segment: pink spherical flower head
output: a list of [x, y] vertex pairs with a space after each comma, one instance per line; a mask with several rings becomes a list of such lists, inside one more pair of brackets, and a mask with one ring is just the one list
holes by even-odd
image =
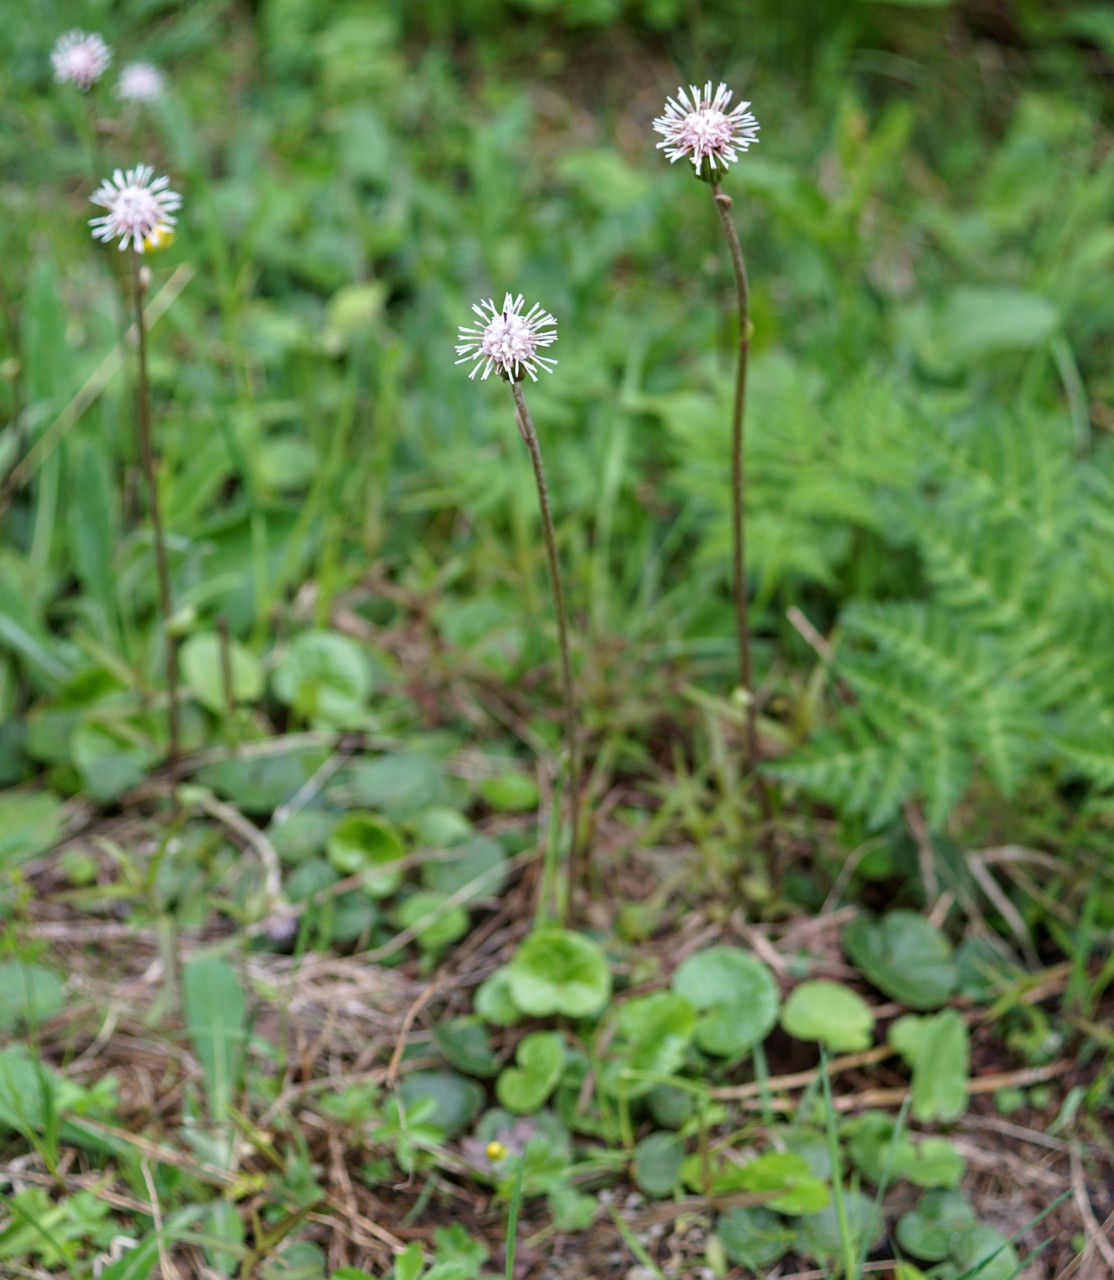
[[551, 373], [557, 361], [542, 355], [539, 351], [557, 341], [555, 318], [536, 303], [526, 314], [522, 314], [523, 295], [513, 298], [508, 292], [500, 310], [490, 298], [471, 307], [481, 321], [481, 325], [461, 326], [458, 333], [457, 364], [473, 363], [470, 379], [482, 370], [482, 381], [495, 371], [511, 382], [520, 380], [523, 371], [536, 383], [538, 370]]
[[710, 170], [725, 169], [758, 140], [759, 123], [749, 110], [750, 102], [742, 101], [729, 107], [733, 92], [722, 82], [712, 94], [712, 81], [707, 81], [702, 91], [696, 85], [678, 89], [676, 98], [669, 98], [663, 115], [654, 121], [653, 128], [664, 137], [656, 146], [664, 150], [671, 163], [683, 158], [691, 161], [698, 176], [706, 159]]
[[60, 83], [72, 83], [82, 91], [87, 91], [104, 73], [111, 61], [111, 51], [103, 39], [96, 34], [74, 29], [60, 36], [52, 49], [51, 58], [55, 80]]
[[115, 93], [121, 100], [147, 103], [157, 100], [162, 94], [164, 87], [164, 79], [162, 73], [154, 65], [144, 62], [136, 62], [127, 65], [122, 69]]
[[90, 198], [92, 202], [107, 209], [107, 214], [88, 220], [95, 238], [106, 243], [119, 238], [121, 251], [131, 243], [137, 253], [143, 253], [147, 245], [154, 247], [176, 224], [174, 213], [181, 205], [181, 196], [168, 188], [169, 177], [154, 178], [154, 171], [149, 165], [139, 165], [126, 171], [115, 170], [111, 179], [106, 179]]

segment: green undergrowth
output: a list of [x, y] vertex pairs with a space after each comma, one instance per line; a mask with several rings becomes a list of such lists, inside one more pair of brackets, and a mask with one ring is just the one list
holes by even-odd
[[[262, 1280], [469, 1280], [505, 1274], [727, 1276], [811, 1267], [846, 1280], [887, 1261], [902, 1280], [1052, 1275], [1089, 1247], [1078, 1187], [1102, 1222], [1109, 1205], [1111, 841], [1114, 836], [1114, 390], [1109, 71], [1114, 31], [1101, 5], [1019, 3], [1003, 26], [970, 4], [812, 4], [807, 23], [771, 4], [694, 6], [662, 0], [178, 3], [14, 2], [0, 14], [0, 1269], [15, 1276], [227, 1275]], [[736, 340], [709, 191], [656, 154], [649, 125], [666, 93], [707, 66], [753, 99], [763, 138], [727, 178], [750, 269], [754, 328], [748, 412], [748, 542], [762, 779], [744, 777], [730, 594], [729, 414]], [[557, 676], [532, 478], [503, 387], [470, 382], [454, 364], [454, 336], [474, 299], [511, 288], [558, 316], [557, 372], [527, 391], [549, 471], [586, 732], [589, 875], [576, 903], [562, 897]], [[162, 632], [134, 431], [127, 315], [115, 254], [87, 236], [88, 193], [104, 173], [143, 158], [171, 175], [185, 202], [174, 243], [151, 256], [151, 377], [183, 696], [183, 761], [170, 802]], [[117, 53], [112, 74], [85, 97], [49, 81], [49, 47], [71, 25], [101, 30]], [[115, 100], [114, 70], [140, 56], [164, 68], [169, 92], [149, 108]]]

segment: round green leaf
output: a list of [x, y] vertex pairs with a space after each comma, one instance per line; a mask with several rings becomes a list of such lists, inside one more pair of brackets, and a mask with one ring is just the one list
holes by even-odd
[[464, 935], [468, 931], [469, 917], [467, 910], [459, 904], [445, 905], [448, 900], [442, 895], [429, 892], [417, 892], [407, 897], [399, 906], [396, 913], [396, 921], [401, 928], [409, 928], [427, 916], [433, 916], [429, 923], [421, 927], [416, 936], [416, 941], [420, 949], [427, 952], [438, 952]]
[[338, 822], [328, 840], [327, 846], [329, 861], [345, 876], [364, 874], [362, 888], [372, 898], [382, 898], [394, 894], [401, 882], [404, 870], [396, 864], [404, 857], [405, 847], [396, 829], [389, 822], [370, 814], [354, 812], [348, 814]]
[[445, 895], [451, 895], [461, 891], [468, 885], [477, 882], [468, 899], [497, 897], [507, 881], [507, 853], [497, 841], [489, 837], [479, 836], [453, 848], [452, 857], [444, 860], [431, 860], [423, 863], [422, 874], [425, 882], [430, 889]]
[[422, 1117], [422, 1122], [436, 1126], [449, 1139], [471, 1124], [483, 1104], [484, 1096], [483, 1089], [476, 1083], [453, 1072], [433, 1070], [417, 1072], [404, 1076], [400, 1084], [400, 1092], [404, 1106], [411, 1110], [424, 1101], [433, 1103], [432, 1109]]
[[653, 1120], [664, 1128], [679, 1129], [692, 1117], [696, 1109], [696, 1101], [694, 1095], [687, 1090], [670, 1085], [657, 1085], [649, 1091], [645, 1100]]
[[368, 659], [363, 649], [351, 638], [332, 632], [317, 630], [304, 632], [295, 637], [273, 672], [272, 683], [276, 697], [301, 717], [316, 725], [340, 728], [356, 726], [362, 721], [372, 684]]
[[623, 1072], [632, 1071], [659, 1076], [672, 1075], [682, 1064], [696, 1028], [696, 1012], [688, 1001], [675, 993], [663, 991], [632, 999], [623, 1006], [618, 1019], [617, 1035], [612, 1048], [613, 1058], [604, 1074], [608, 1090], [617, 1093], [621, 1091], [628, 1097], [637, 1097], [650, 1092], [656, 1086], [653, 1080], [624, 1079]]
[[638, 1143], [635, 1150], [633, 1173], [635, 1182], [646, 1195], [655, 1198], [662, 1198], [672, 1194], [679, 1184], [681, 1166], [684, 1158], [684, 1147], [675, 1133], [658, 1132], [650, 1135]]
[[950, 1242], [950, 1258], [960, 1269], [962, 1273], [977, 1276], [979, 1280], [1013, 1280], [1022, 1268], [1015, 1248], [1004, 1236], [990, 1226], [976, 1222], [970, 1222], [958, 1230]]
[[[844, 1235], [834, 1202], [818, 1212], [801, 1217], [798, 1223], [797, 1248], [821, 1264], [842, 1256]], [[872, 1200], [861, 1193], [845, 1187], [842, 1191], [847, 1229], [857, 1253], [861, 1256], [876, 1244], [882, 1233], [883, 1224], [879, 1210]]]
[[64, 999], [62, 982], [54, 972], [39, 965], [19, 960], [0, 962], [0, 1029], [11, 1030], [19, 1025], [34, 1026], [54, 1016], [62, 1007]]
[[475, 1016], [468, 1016], [434, 1027], [433, 1034], [435, 1043], [452, 1066], [470, 1075], [486, 1078], [496, 1075], [498, 1066], [489, 1035], [482, 1019]]
[[[184, 682], [207, 709], [219, 714], [226, 710], [227, 703], [223, 672], [220, 637], [214, 632], [199, 632], [188, 637], [180, 648], [179, 659]], [[229, 640], [228, 649], [232, 698], [235, 703], [253, 703], [262, 696], [264, 687], [263, 673], [258, 662], [248, 649], [234, 640]]]
[[916, 1208], [904, 1214], [897, 1223], [896, 1238], [902, 1249], [922, 1261], [937, 1262], [948, 1257], [952, 1241], [967, 1224], [973, 1221], [973, 1213], [965, 1198], [956, 1191], [931, 1191], [922, 1196]]
[[942, 1005], [955, 988], [959, 977], [949, 941], [928, 920], [913, 912], [896, 909], [877, 921], [862, 918], [852, 921], [843, 932], [843, 946], [848, 956], [874, 986], [912, 1009], [929, 1009]]
[[720, 946], [693, 955], [680, 965], [673, 977], [673, 989], [704, 1015], [698, 1022], [695, 1035], [697, 1045], [707, 1054], [734, 1058], [760, 1043], [776, 1023], [779, 998], [778, 988], [771, 972], [761, 961], [739, 948]]
[[720, 1216], [716, 1230], [728, 1259], [735, 1264], [755, 1270], [769, 1266], [778, 1261], [789, 1249], [793, 1241], [793, 1230], [779, 1215], [765, 1207], [735, 1207]]
[[259, 477], [262, 484], [266, 489], [282, 492], [293, 492], [308, 487], [320, 465], [317, 451], [308, 441], [292, 436], [279, 436], [268, 439], [258, 453]]
[[400, 753], [357, 762], [347, 774], [347, 785], [357, 803], [383, 812], [395, 820], [401, 822], [416, 818], [430, 807], [442, 803], [445, 780], [443, 768], [437, 760], [421, 753]]
[[782, 1213], [796, 1215], [812, 1213], [828, 1205], [829, 1193], [824, 1181], [813, 1174], [806, 1159], [795, 1152], [770, 1152], [763, 1154], [741, 1166], [732, 1180], [739, 1189], [758, 1192], [775, 1191], [779, 1193], [769, 1201], [769, 1207]]
[[510, 982], [506, 965], [493, 973], [479, 985], [475, 994], [473, 1004], [475, 1012], [487, 1023], [498, 1026], [511, 1026], [523, 1015], [511, 996]]
[[559, 1082], [565, 1064], [566, 1050], [561, 1036], [557, 1032], [539, 1031], [528, 1035], [519, 1043], [516, 1053], [516, 1066], [505, 1069], [496, 1081], [496, 1095], [501, 1105], [509, 1111], [517, 1113], [535, 1112], [544, 1104]]
[[784, 1030], [800, 1039], [820, 1042], [834, 1051], [853, 1051], [867, 1048], [870, 1043], [874, 1016], [868, 1004], [855, 992], [839, 983], [825, 980], [803, 982], [790, 993], [781, 1014], [781, 1024]]
[[328, 838], [337, 822], [336, 814], [324, 809], [309, 806], [292, 812], [278, 824], [268, 827], [267, 834], [283, 863], [298, 864], [324, 851]]
[[482, 781], [479, 789], [482, 796], [493, 809], [502, 812], [530, 812], [537, 807], [539, 796], [537, 785], [533, 778], [525, 774], [516, 772], [508, 772]]
[[516, 1006], [524, 1013], [538, 1017], [560, 1013], [570, 1017], [586, 1017], [601, 1012], [611, 995], [611, 978], [603, 951], [594, 941], [565, 929], [550, 926], [535, 930], [523, 943], [507, 968], [510, 994]]

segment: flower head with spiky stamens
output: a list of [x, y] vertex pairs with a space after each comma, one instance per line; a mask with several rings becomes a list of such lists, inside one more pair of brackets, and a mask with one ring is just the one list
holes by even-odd
[[55, 80], [60, 83], [72, 83], [83, 92], [88, 90], [105, 72], [111, 61], [111, 50], [99, 35], [74, 29], [60, 36], [53, 48], [51, 58]]
[[701, 176], [702, 163], [707, 159], [710, 171], [718, 168], [724, 171], [758, 139], [759, 123], [749, 109], [750, 103], [744, 100], [729, 108], [733, 92], [720, 82], [713, 95], [712, 82], [707, 81], [702, 91], [695, 85], [679, 87], [676, 99], [668, 98], [664, 114], [654, 121], [653, 129], [664, 136], [656, 148], [664, 150], [671, 163], [682, 158], [692, 161], [697, 176]]
[[105, 208], [108, 213], [88, 220], [95, 238], [106, 243], [119, 238], [121, 250], [127, 249], [129, 240], [137, 253], [143, 253], [147, 247], [154, 247], [176, 224], [174, 213], [181, 205], [181, 196], [168, 188], [169, 178], [164, 176], [155, 179], [153, 167], [142, 164], [126, 171], [115, 170], [111, 179], [106, 179], [90, 198], [92, 202]]
[[125, 101], [132, 101], [145, 103], [155, 101], [162, 95], [164, 87], [164, 77], [156, 66], [143, 62], [136, 62], [127, 65], [122, 69], [116, 88], [116, 96]]
[[540, 354], [540, 350], [556, 342], [556, 319], [537, 303], [525, 314], [521, 314], [524, 298], [506, 293], [501, 310], [489, 298], [471, 308], [483, 323], [459, 328], [456, 350], [458, 357], [457, 364], [473, 363], [470, 379], [483, 370], [481, 380], [486, 380], [494, 370], [511, 382], [520, 380], [523, 370], [536, 383], [538, 370], [551, 372], [557, 361]]

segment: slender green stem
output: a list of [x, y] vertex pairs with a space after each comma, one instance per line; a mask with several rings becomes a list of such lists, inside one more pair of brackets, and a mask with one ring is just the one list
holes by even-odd
[[753, 770], [758, 763], [757, 708], [751, 654], [746, 566], [745, 513], [746, 478], [744, 453], [745, 437], [745, 407], [750, 337], [749, 290], [745, 261], [739, 239], [731, 217], [732, 199], [722, 191], [717, 180], [711, 183], [715, 205], [730, 252], [736, 285], [739, 332], [738, 360], [733, 405], [731, 451], [732, 463], [733, 591], [739, 654], [739, 670], [741, 685], [747, 698], [745, 716], [745, 755], [748, 768]]
[[148, 493], [148, 502], [154, 540], [159, 606], [164, 636], [166, 677], [168, 690], [169, 766], [172, 790], [177, 780], [180, 751], [179, 698], [177, 646], [172, 630], [172, 601], [166, 541], [160, 506], [152, 437], [150, 392], [148, 374], [146, 328], [143, 307], [145, 288], [141, 275], [139, 254], [133, 251], [129, 253], [132, 263], [132, 280], [138, 359], [137, 402], [137, 418], [141, 461]]
[[580, 800], [579, 793], [581, 774], [578, 715], [570, 659], [568, 615], [560, 571], [555, 535], [539, 441], [520, 386], [517, 382], [510, 382], [516, 410], [516, 423], [529, 452], [534, 472], [550, 573], [552, 593], [557, 625], [564, 704], [568, 765], [567, 775], [571, 831], [567, 883], [567, 907], [572, 908], [574, 890], [581, 877], [580, 828]]

